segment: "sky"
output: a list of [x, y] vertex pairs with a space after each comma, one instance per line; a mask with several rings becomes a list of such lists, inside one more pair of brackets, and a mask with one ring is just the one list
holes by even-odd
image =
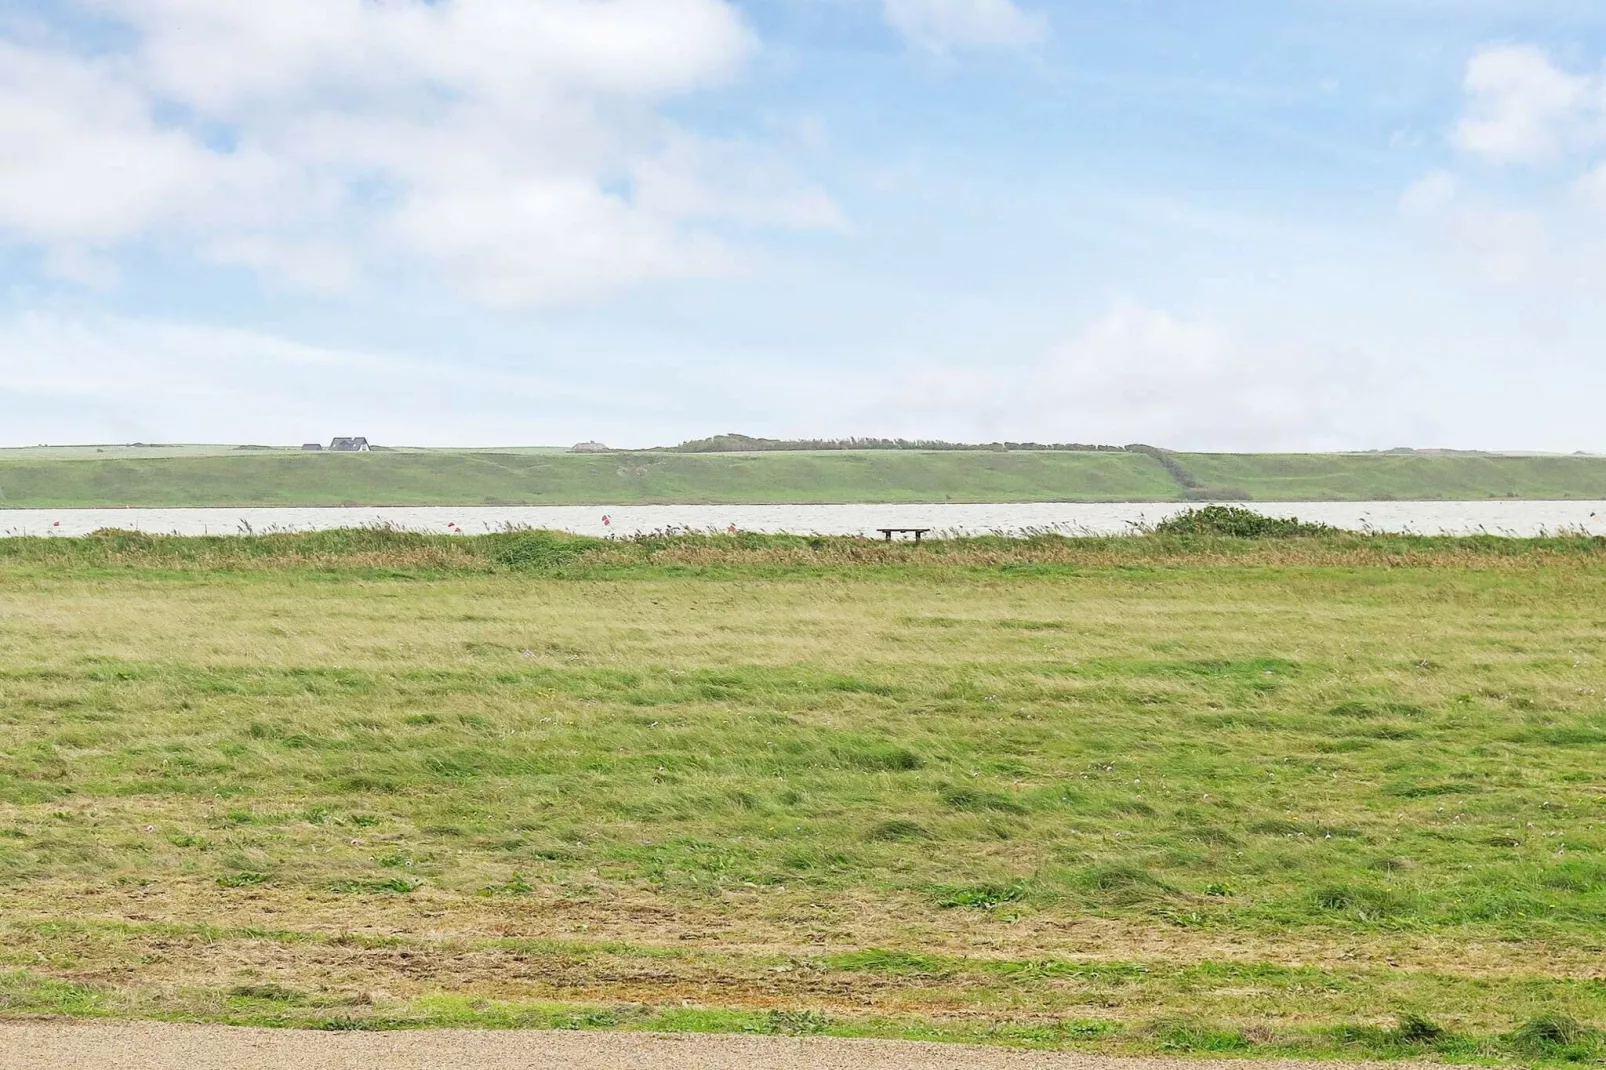
[[0, 445], [152, 441], [290, 444], [356, 434], [390, 445], [663, 444], [728, 431], [779, 437], [866, 436], [1155, 444], [1181, 449], [1262, 451], [1434, 447], [1606, 452], [1606, 3], [1589, 0], [633, 0], [0, 0]]

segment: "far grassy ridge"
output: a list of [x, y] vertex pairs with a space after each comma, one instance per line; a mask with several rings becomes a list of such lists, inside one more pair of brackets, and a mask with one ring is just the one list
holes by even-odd
[[279, 506], [695, 504], [1095, 501], [1161, 501], [1177, 499], [1179, 487], [1163, 467], [1144, 455], [1124, 453], [940, 453], [854, 452], [704, 455], [642, 453], [597, 455], [499, 452], [419, 451], [358, 454], [241, 453], [237, 455], [98, 460], [0, 460], [0, 507], [149, 506]]
[[0, 452], [0, 508], [94, 507], [541, 505], [1066, 502], [1162, 502], [1213, 498], [1267, 500], [1606, 499], [1606, 458], [1469, 455], [1274, 455], [1178, 454], [1148, 447], [1116, 451], [865, 450], [688, 454], [652, 451], [593, 454], [507, 450], [422, 450], [348, 454], [198, 450], [170, 456], [73, 454], [73, 460]]
[[1546, 500], [1582, 499], [1606, 501], [1606, 458], [1586, 456], [1504, 456], [1473, 454], [1217, 454], [1177, 453], [1170, 456], [1205, 487], [1237, 489], [1246, 499], [1262, 501], [1353, 500], [1473, 500], [1495, 498]]

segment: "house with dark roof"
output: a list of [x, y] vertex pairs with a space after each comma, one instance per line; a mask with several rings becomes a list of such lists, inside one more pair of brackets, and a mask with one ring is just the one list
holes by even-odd
[[364, 437], [335, 437], [332, 441], [329, 450], [337, 452], [370, 452], [370, 447], [368, 440]]

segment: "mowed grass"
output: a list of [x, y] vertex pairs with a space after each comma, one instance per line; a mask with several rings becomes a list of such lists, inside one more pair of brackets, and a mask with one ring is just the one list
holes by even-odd
[[439, 1024], [829, 1032], [1111, 1049], [1598, 1059], [1606, 998], [1598, 967], [1606, 940], [1606, 552], [1590, 540], [971, 540], [916, 548], [846, 540], [672, 539], [610, 544], [525, 534], [460, 540], [342, 532], [248, 540], [38, 540], [0, 544], [0, 1010], [361, 1028]]

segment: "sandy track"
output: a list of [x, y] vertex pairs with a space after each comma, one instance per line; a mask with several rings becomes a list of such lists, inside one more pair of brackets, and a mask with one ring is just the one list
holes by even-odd
[[26, 1022], [0, 1024], [0, 1070], [376, 1070], [805, 1070], [1282, 1070], [1331, 1070], [1332, 1064], [1115, 1058], [1074, 1054], [1028, 1053], [958, 1046], [810, 1038], [559, 1032], [465, 1032], [325, 1033], [146, 1023], [122, 1024]]

